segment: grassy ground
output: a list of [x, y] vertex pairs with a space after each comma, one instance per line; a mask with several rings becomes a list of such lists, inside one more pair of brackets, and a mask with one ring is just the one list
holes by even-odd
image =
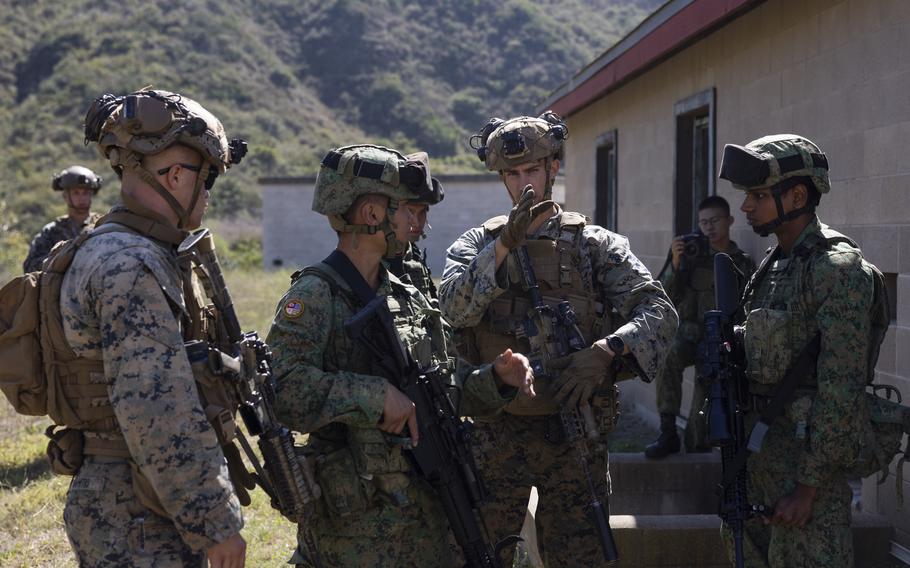
[[[62, 513], [66, 492], [70, 478], [52, 475], [44, 457], [46, 439], [43, 434], [49, 422], [46, 418], [34, 418], [17, 415], [4, 399], [0, 399], [0, 566], [7, 568], [32, 568], [37, 567], [68, 568], [77, 566], [63, 528]], [[244, 510], [246, 525], [243, 534], [248, 544], [247, 566], [267, 567], [284, 565], [295, 547], [295, 527], [274, 511], [261, 491], [253, 491], [253, 505]], [[244, 329], [258, 329], [263, 336], [267, 333], [275, 306], [289, 283], [289, 272], [228, 272], [226, 279], [235, 302], [235, 306]]]

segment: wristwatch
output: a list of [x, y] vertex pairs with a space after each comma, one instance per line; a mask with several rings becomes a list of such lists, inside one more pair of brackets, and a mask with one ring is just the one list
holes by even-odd
[[624, 355], [625, 349], [625, 344], [622, 338], [616, 335], [611, 335], [606, 338], [606, 343], [608, 347], [613, 353], [615, 357], [620, 357]]

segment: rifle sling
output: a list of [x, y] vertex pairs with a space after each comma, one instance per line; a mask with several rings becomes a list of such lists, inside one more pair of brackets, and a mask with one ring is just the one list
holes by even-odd
[[747, 443], [741, 445], [729, 467], [724, 472], [721, 487], [725, 489], [731, 486], [739, 472], [745, 467], [749, 454], [760, 451], [764, 437], [773, 422], [783, 411], [786, 405], [790, 403], [799, 384], [800, 378], [809, 374], [816, 363], [820, 352], [821, 334], [817, 332], [810, 342], [803, 348], [794, 364], [787, 371], [773, 394], [771, 401], [761, 414], [759, 421], [755, 424], [749, 434]]
[[348, 285], [364, 306], [375, 298], [376, 294], [347, 256], [340, 251], [334, 250], [331, 254], [322, 261], [336, 271]]

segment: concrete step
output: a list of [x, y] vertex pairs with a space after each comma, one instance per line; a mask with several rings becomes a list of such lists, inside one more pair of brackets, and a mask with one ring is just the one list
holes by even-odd
[[[683, 568], [694, 567], [717, 568], [730, 566], [720, 535], [720, 521], [716, 515], [698, 514], [688, 515], [613, 515], [609, 518], [620, 555], [622, 568]], [[894, 532], [885, 516], [870, 514], [856, 514], [853, 520], [854, 547], [856, 566], [866, 568], [883, 568], [893, 566], [890, 556], [890, 542]]]
[[709, 514], [716, 512], [718, 503], [715, 490], [721, 479], [720, 452], [691, 454], [676, 454], [661, 460], [652, 460], [639, 453], [614, 453], [610, 455], [610, 469], [613, 492], [610, 501], [611, 514], [628, 515], [676, 515]]

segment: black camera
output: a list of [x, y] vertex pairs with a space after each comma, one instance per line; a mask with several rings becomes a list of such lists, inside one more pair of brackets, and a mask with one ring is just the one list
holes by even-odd
[[695, 231], [681, 236], [684, 246], [682, 256], [680, 260], [680, 271], [687, 270], [691, 261], [700, 256], [710, 256], [710, 247], [708, 239], [704, 234], [699, 231]]

